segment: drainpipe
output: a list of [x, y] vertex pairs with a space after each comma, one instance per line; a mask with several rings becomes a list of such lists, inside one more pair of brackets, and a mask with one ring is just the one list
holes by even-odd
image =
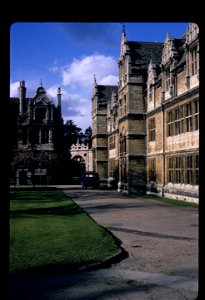
[[163, 146], [163, 150], [162, 148], [163, 152], [163, 178], [162, 193], [162, 197], [164, 196], [164, 192], [165, 180], [165, 174], [166, 176], [165, 167], [165, 115], [164, 117], [165, 112], [165, 108], [163, 102], [162, 105], [162, 125], [163, 123], [162, 128], [162, 136], [163, 142], [162, 140]]
[[164, 103], [165, 99], [165, 83], [164, 66], [162, 63], [161, 67], [162, 73], [162, 91], [161, 96], [162, 114], [162, 144], [163, 150], [162, 148], [163, 154], [163, 177], [162, 194], [162, 198], [164, 195], [165, 177], [166, 174], [165, 169], [165, 121], [165, 107]]
[[147, 195], [148, 180], [147, 181], [148, 176], [147, 173], [148, 175], [147, 170], [147, 156], [148, 152], [147, 141], [147, 137], [148, 127], [147, 123], [146, 118], [147, 108], [147, 104], [146, 107], [145, 111], [146, 111], [144, 114], [144, 117], [145, 131], [145, 156], [144, 164], [145, 168], [145, 184], [146, 184], [145, 188], [145, 192]]

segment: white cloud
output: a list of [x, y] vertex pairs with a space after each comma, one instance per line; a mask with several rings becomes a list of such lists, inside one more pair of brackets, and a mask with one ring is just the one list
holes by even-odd
[[81, 117], [83, 117], [90, 113], [91, 116], [91, 101], [89, 98], [85, 98], [80, 94], [67, 94], [67, 96], [63, 98], [63, 103], [65, 104], [64, 109], [66, 115], [69, 111], [69, 113], [71, 117], [75, 117], [78, 115]]
[[117, 85], [119, 78], [118, 80], [118, 76], [111, 75], [107, 75], [109, 76], [103, 78], [103, 79], [98, 82], [98, 84], [103, 85]]
[[10, 97], [18, 97], [19, 96], [18, 93], [18, 89], [20, 82], [19, 84], [19, 80], [18, 82], [14, 82], [12, 83], [11, 81], [10, 86]]
[[91, 126], [91, 100], [88, 96], [88, 98], [82, 97], [84, 96], [79, 93], [80, 94], [75, 94], [67, 93], [66, 95], [62, 94], [62, 115], [64, 120], [64, 124], [67, 120], [73, 120], [78, 127], [82, 128], [83, 131], [90, 126]]
[[[94, 54], [89, 56], [85, 56], [80, 59], [74, 59], [72, 63], [61, 68], [57, 66], [59, 61], [54, 61], [53, 65], [48, 70], [55, 73], [58, 72], [61, 74], [62, 83], [58, 84], [45, 86], [48, 95], [55, 105], [57, 105], [57, 90], [60, 86], [62, 95], [62, 116], [64, 120], [64, 124], [68, 120], [73, 120], [78, 127], [82, 128], [83, 131], [90, 126], [92, 123], [91, 111], [92, 107], [91, 99], [92, 95], [92, 88], [94, 80], [94, 73], [98, 84], [107, 85], [117, 85], [118, 79], [118, 65], [116, 60], [111, 56], [107, 56], [100, 54]], [[34, 97], [36, 94], [36, 87], [39, 85], [38, 80], [26, 81], [27, 93], [27, 97]], [[17, 82], [11, 82], [10, 89], [10, 97], [18, 97], [18, 93], [19, 81]]]
[[49, 94], [49, 96], [56, 98], [57, 92], [58, 87], [55, 85], [47, 89], [46, 90], [47, 94]]
[[59, 67], [54, 66], [52, 67], [48, 67], [48, 69], [50, 72], [57, 73], [59, 72]]
[[[82, 128], [83, 131], [91, 125], [91, 101], [90, 97], [84, 94], [80, 91], [77, 92], [79, 93], [71, 93], [69, 89], [64, 87], [62, 89], [61, 87], [62, 99], [62, 116], [64, 120], [64, 124], [67, 120], [73, 120], [78, 127]], [[54, 85], [47, 89], [47, 93], [51, 100], [53, 100], [54, 104], [57, 105], [57, 90], [58, 86]]]
[[[68, 120], [73, 120], [76, 124], [78, 126], [84, 130], [90, 126], [92, 122], [91, 113], [91, 106], [92, 88], [94, 80], [94, 73], [96, 77], [97, 84], [113, 85], [117, 85], [118, 79], [118, 66], [117, 62], [113, 57], [100, 54], [94, 54], [89, 56], [85, 56], [80, 59], [74, 59], [72, 63], [62, 68], [61, 67], [62, 85], [63, 85], [62, 92], [62, 115], [65, 123]], [[48, 89], [48, 93], [54, 97], [56, 97], [57, 86], [54, 86]]]
[[[113, 80], [116, 76], [117, 79], [117, 69], [118, 71], [117, 61], [113, 57], [97, 54], [95, 54], [90, 56], [86, 56], [81, 59], [76, 59], [68, 66], [62, 69], [62, 77], [64, 86], [73, 85], [77, 85], [82, 87], [86, 87], [90, 88], [93, 83], [93, 77], [95, 73], [97, 83], [101, 81], [106, 80], [107, 84], [113, 84]], [[110, 78], [111, 82], [108, 82]]]
[[[39, 85], [38, 80], [35, 79], [31, 80], [25, 81], [26, 93], [26, 97], [32, 98], [36, 95], [36, 91], [38, 86]], [[18, 88], [20, 84], [20, 80], [16, 82], [10, 82], [10, 97], [19, 97], [19, 95]]]

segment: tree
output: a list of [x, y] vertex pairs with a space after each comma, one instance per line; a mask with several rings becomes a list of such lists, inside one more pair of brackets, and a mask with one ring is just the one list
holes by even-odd
[[85, 130], [84, 137], [84, 141], [83, 139], [84, 144], [88, 144], [90, 149], [92, 145], [92, 128], [90, 126]]
[[82, 129], [75, 124], [74, 121], [70, 120], [68, 120], [64, 125], [64, 139], [66, 147], [71, 148], [69, 147], [73, 144], [76, 144], [78, 139], [81, 141], [83, 136]]

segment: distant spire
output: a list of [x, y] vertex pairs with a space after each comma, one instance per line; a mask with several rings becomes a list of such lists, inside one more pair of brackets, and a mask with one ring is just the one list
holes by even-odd
[[126, 31], [125, 30], [125, 26], [122, 22], [122, 34], [121, 45], [124, 45], [122, 44], [127, 43]]
[[43, 84], [42, 82], [44, 81], [41, 79], [40, 80], [40, 85], [42, 88]]
[[62, 96], [61, 92], [61, 88], [59, 87], [58, 86], [57, 92], [57, 96], [58, 108], [61, 115], [61, 106], [62, 102], [61, 104], [62, 101], [61, 96]]
[[170, 32], [167, 32], [167, 36], [166, 39], [171, 39], [171, 37]]
[[93, 95], [97, 95], [98, 91], [98, 89], [95, 73], [94, 75], [94, 80], [93, 91]]
[[94, 73], [94, 86], [97, 86], [96, 77]]
[[122, 31], [124, 34], [125, 35], [126, 35], [125, 28], [125, 26], [123, 22], [122, 24]]
[[57, 92], [57, 94], [61, 94], [61, 89], [62, 88], [58, 87]]

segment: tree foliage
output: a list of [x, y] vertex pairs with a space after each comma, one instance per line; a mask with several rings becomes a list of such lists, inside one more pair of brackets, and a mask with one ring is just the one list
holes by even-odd
[[78, 139], [81, 140], [83, 135], [82, 129], [76, 125], [74, 121], [70, 120], [68, 120], [64, 125], [64, 136], [65, 146], [69, 148], [72, 144], [76, 144]]
[[85, 130], [84, 137], [84, 141], [83, 139], [84, 144], [88, 144], [90, 149], [92, 145], [92, 128], [90, 126]]
[[78, 140], [79, 143], [89, 144], [89, 148], [91, 147], [92, 141], [92, 130], [90, 126], [86, 129], [84, 133], [83, 132], [81, 128], [76, 125], [74, 121], [70, 120], [69, 120], [65, 123], [64, 128], [64, 136], [65, 146], [69, 148], [72, 144], [76, 144]]

